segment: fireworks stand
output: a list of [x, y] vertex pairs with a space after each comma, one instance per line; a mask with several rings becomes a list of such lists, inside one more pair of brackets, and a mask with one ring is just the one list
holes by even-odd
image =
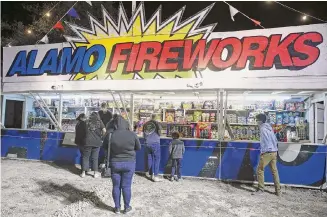
[[[183, 176], [189, 176], [241, 182], [253, 182], [260, 152], [260, 134], [255, 118], [258, 113], [265, 113], [278, 139], [278, 168], [282, 184], [314, 188], [320, 188], [326, 185], [326, 158], [327, 146], [322, 143], [327, 131], [326, 120], [327, 63], [326, 36], [326, 24], [270, 29], [220, 33], [210, 32], [210, 27], [201, 29], [186, 22], [180, 27], [189, 28], [188, 33], [181, 36], [175, 33], [180, 29], [174, 24], [171, 31], [165, 35], [152, 35], [147, 31], [141, 36], [134, 32], [145, 30], [143, 26], [133, 27], [133, 33], [126, 31], [126, 35], [113, 34], [112, 38], [94, 39], [98, 30], [104, 31], [109, 28], [95, 28], [91, 31], [71, 26], [81, 38], [70, 38], [70, 43], [51, 44], [4, 48], [2, 96], [2, 122], [6, 128], [2, 129], [1, 140], [2, 145], [1, 152], [2, 157], [15, 155], [20, 158], [79, 163], [80, 155], [77, 147], [74, 143], [74, 130], [77, 115], [84, 113], [88, 116], [91, 112], [99, 110], [101, 103], [106, 102], [113, 113], [121, 114], [129, 121], [132, 130], [134, 125], [144, 147], [137, 153], [136, 171], [145, 171], [145, 153], [142, 126], [154, 113], [162, 128], [160, 173], [169, 173], [169, 161], [168, 146], [171, 141], [171, 132], [178, 131], [185, 144], [186, 150], [183, 160]], [[284, 53], [281, 58], [273, 58], [282, 54], [273, 53], [274, 43], [278, 45], [279, 36], [283, 36], [283, 41], [292, 40], [297, 53]], [[270, 184], [273, 179], [268, 167], [265, 173], [265, 181]], [[202, 19], [205, 11], [195, 16], [190, 20]], [[267, 50], [267, 52], [254, 52], [249, 48]], [[53, 125], [56, 129], [49, 129], [49, 124]], [[137, 9], [135, 16], [143, 11]], [[22, 117], [17, 126], [17, 117]], [[57, 118], [53, 111], [58, 111]], [[10, 128], [11, 124], [19, 127]]]

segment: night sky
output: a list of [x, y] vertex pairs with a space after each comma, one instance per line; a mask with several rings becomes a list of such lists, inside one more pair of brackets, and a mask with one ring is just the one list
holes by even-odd
[[[229, 2], [230, 4], [250, 17], [259, 21], [266, 28], [302, 25], [320, 23], [320, 21], [308, 17], [306, 21], [301, 20], [302, 15], [296, 12], [287, 9], [274, 2], [269, 2], [263, 1], [261, 2]], [[261, 28], [254, 25], [254, 24], [240, 13], [235, 16], [235, 22], [231, 20], [228, 6], [223, 2], [215, 2], [215, 5], [202, 24], [203, 25], [219, 22], [214, 31], [231, 31], [252, 29]], [[151, 16], [161, 3], [163, 12], [162, 16], [163, 20], [171, 15], [184, 5], [186, 5], [186, 9], [183, 18], [186, 18], [194, 14], [212, 3], [208, 1], [194, 2], [187, 2], [173, 1], [167, 2], [160, 1], [156, 2], [145, 2], [146, 13], [147, 19]], [[29, 24], [32, 20], [32, 19], [21, 6], [22, 2], [1, 2], [2, 18], [3, 19], [9, 22], [15, 20], [24, 22], [24, 24]], [[327, 20], [327, 2], [319, 2], [309, 1], [307, 2], [281, 2], [284, 4], [298, 10], [319, 18], [323, 20]], [[123, 2], [129, 15], [131, 12], [131, 2]], [[33, 4], [36, 2], [25, 2], [24, 3]], [[94, 2], [94, 5], [99, 4], [99, 2]], [[80, 10], [78, 13], [82, 13]]]

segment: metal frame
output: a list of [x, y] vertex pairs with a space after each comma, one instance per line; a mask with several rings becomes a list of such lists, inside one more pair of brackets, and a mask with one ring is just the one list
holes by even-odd
[[60, 126], [59, 126], [57, 121], [55, 117], [53, 120], [52, 116], [53, 118], [54, 116], [51, 111], [47, 106], [44, 101], [40, 96], [40, 98], [44, 104], [49, 110], [50, 111], [46, 111], [43, 106], [36, 97], [33, 93], [30, 93], [30, 94], [39, 105], [42, 110], [46, 115], [49, 119], [52, 124], [58, 129], [61, 131], [62, 130]]

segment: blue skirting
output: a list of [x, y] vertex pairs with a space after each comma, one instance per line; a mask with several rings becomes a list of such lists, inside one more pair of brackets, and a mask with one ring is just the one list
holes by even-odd
[[[184, 140], [186, 151], [183, 160], [182, 176], [188, 176], [214, 178], [223, 180], [244, 181], [256, 181], [255, 171], [258, 164], [259, 156], [259, 143], [253, 142], [221, 142], [213, 140], [189, 140]], [[1, 156], [5, 158], [9, 154], [13, 154], [20, 158], [60, 162], [72, 164], [80, 164], [80, 154], [77, 147], [65, 143], [65, 133], [59, 132], [46, 132], [27, 130], [17, 130], [3, 129], [1, 133]], [[281, 183], [292, 185], [301, 185], [316, 188], [318, 188], [326, 182], [326, 158], [327, 146], [323, 145], [290, 144], [280, 143], [278, 155], [278, 169]], [[171, 139], [161, 139], [161, 154], [160, 173], [169, 174], [171, 165], [168, 152], [168, 146]], [[137, 152], [136, 167], [136, 171], [144, 171], [146, 159], [145, 149], [143, 145], [141, 150]], [[265, 169], [265, 182], [274, 182], [269, 167]], [[142, 139], [140, 143], [145, 143]], [[103, 149], [100, 154], [103, 155]]]

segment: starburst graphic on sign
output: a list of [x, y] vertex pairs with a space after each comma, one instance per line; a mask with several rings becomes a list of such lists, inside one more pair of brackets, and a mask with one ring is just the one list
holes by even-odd
[[[95, 45], [100, 44], [104, 46], [106, 50], [106, 57], [104, 62], [100, 68], [95, 72], [88, 74], [78, 73], [72, 80], [90, 80], [97, 79], [101, 80], [106, 79], [120, 80], [131, 79], [145, 79], [174, 78], [178, 77], [185, 78], [190, 78], [194, 76], [194, 71], [154, 72], [147, 72], [144, 63], [143, 68], [140, 72], [128, 73], [124, 72], [124, 63], [119, 63], [116, 72], [108, 72], [108, 64], [115, 45], [122, 43], [132, 43], [137, 44], [143, 42], [160, 42], [186, 39], [196, 41], [207, 38], [217, 24], [212, 24], [200, 28], [200, 24], [215, 4], [212, 4], [186, 20], [182, 21], [182, 16], [185, 9], [185, 6], [179, 10], [172, 16], [163, 22], [161, 20], [161, 5], [147, 22], [145, 18], [144, 4], [140, 3], [133, 15], [129, 20], [122, 4], [120, 3], [117, 21], [113, 19], [102, 5], [103, 19], [103, 25], [90, 14], [88, 13], [91, 29], [87, 29], [68, 22], [65, 23], [76, 33], [76, 37], [69, 36], [65, 36], [66, 39], [74, 48], [83, 46], [89, 48]], [[91, 65], [95, 58], [90, 58]]]

